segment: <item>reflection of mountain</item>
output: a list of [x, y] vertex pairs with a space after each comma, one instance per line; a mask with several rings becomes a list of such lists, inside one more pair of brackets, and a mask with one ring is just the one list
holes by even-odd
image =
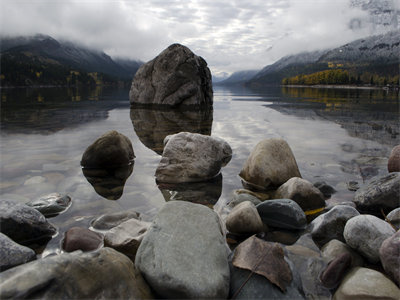
[[130, 115], [135, 132], [144, 145], [158, 154], [162, 154], [164, 146], [163, 144], [164, 138], [168, 135], [178, 133], [183, 131], [187, 132], [198, 133], [206, 135], [211, 135], [211, 131], [213, 118], [213, 110], [189, 110], [184, 111], [173, 109], [165, 109], [161, 110], [140, 108], [131, 107]]
[[129, 105], [128, 98], [128, 91], [123, 89], [119, 90], [113, 89], [112, 92], [106, 89], [97, 88], [89, 90], [83, 90], [68, 88], [46, 88], [42, 89], [1, 89], [1, 118], [0, 129], [5, 132], [22, 133], [38, 133], [43, 134], [56, 132], [65, 128], [69, 128], [96, 120], [108, 119], [108, 111], [118, 107], [126, 107]]

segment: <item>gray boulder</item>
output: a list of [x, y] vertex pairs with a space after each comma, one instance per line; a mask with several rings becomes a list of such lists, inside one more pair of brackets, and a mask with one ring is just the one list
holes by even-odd
[[213, 211], [202, 205], [179, 201], [173, 201], [165, 204], [159, 213], [142, 241], [136, 254], [135, 264], [151, 287], [157, 292], [159, 297], [168, 298], [227, 298], [229, 289], [229, 270], [227, 252], [224, 236], [221, 231], [219, 216]]
[[71, 204], [71, 198], [67, 195], [62, 195], [58, 193], [52, 193], [47, 195], [39, 197], [38, 199], [26, 203], [26, 205], [30, 206], [36, 209], [40, 212], [46, 217], [54, 216], [66, 210]]
[[226, 226], [227, 230], [233, 233], [245, 234], [246, 233], [257, 233], [263, 231], [263, 223], [257, 210], [253, 203], [249, 201], [245, 201], [235, 206], [229, 214], [226, 219]]
[[92, 144], [86, 149], [82, 157], [81, 162], [81, 166], [89, 168], [115, 168], [131, 164], [135, 157], [132, 145], [130, 141], [127, 137], [122, 134], [115, 131], [109, 131], [100, 137]]
[[0, 231], [16, 242], [25, 245], [27, 245], [32, 242], [44, 239], [47, 240], [51, 238], [57, 231], [55, 227], [49, 223], [43, 215], [35, 209], [29, 206], [5, 200], [0, 200]]
[[396, 285], [389, 279], [386, 276], [379, 272], [371, 269], [359, 267], [355, 267], [349, 271], [349, 272], [343, 279], [340, 285], [334, 295], [333, 300], [369, 299], [380, 299], [397, 300], [399, 299], [400, 291]]
[[220, 171], [221, 167], [225, 166], [230, 160], [232, 156], [232, 150], [228, 143], [221, 139], [194, 133], [183, 132], [168, 136], [164, 140], [165, 146], [162, 157], [155, 173], [157, 182], [170, 183], [199, 182], [209, 180], [218, 175]]
[[387, 212], [399, 207], [400, 183], [400, 172], [394, 172], [382, 177], [378, 178], [372, 181], [368, 184], [360, 188], [356, 193], [353, 200], [355, 203], [358, 210], [362, 212], [381, 215], [381, 209]]
[[1, 272], [10, 268], [26, 263], [35, 259], [37, 254], [31, 249], [27, 247], [20, 245], [16, 243], [4, 234], [0, 233], [0, 270]]
[[384, 240], [394, 234], [395, 230], [386, 222], [372, 215], [359, 215], [348, 220], [345, 226], [343, 235], [347, 244], [369, 260], [370, 262], [375, 263], [379, 262], [379, 250]]
[[338, 240], [334, 239], [324, 245], [321, 249], [321, 254], [324, 260], [328, 263], [329, 263], [337, 257], [344, 253], [346, 253], [350, 254], [352, 258], [352, 262], [351, 265], [352, 267], [359, 266], [363, 266], [364, 262], [363, 258], [356, 252], [350, 247], [346, 244]]
[[52, 256], [37, 260], [8, 270], [0, 274], [0, 299], [21, 298], [30, 299], [34, 298], [47, 299], [136, 299], [153, 298], [149, 288], [129, 258], [111, 248], [103, 248], [97, 252], [83, 253], [79, 251]]
[[188, 47], [178, 44], [171, 45], [155, 58], [140, 67], [133, 80], [129, 96], [131, 104], [175, 106], [212, 106], [213, 96], [211, 74], [206, 62], [203, 58], [196, 56]]
[[307, 222], [305, 214], [301, 208], [297, 203], [292, 200], [288, 199], [276, 199], [272, 200], [268, 200], [261, 203], [256, 206], [258, 212], [264, 224], [275, 227], [287, 229], [302, 230], [307, 226]]
[[280, 199], [285, 198], [294, 200], [305, 211], [309, 210], [313, 210], [325, 207], [325, 202], [324, 197], [320, 191], [313, 184], [306, 180], [298, 177], [293, 177], [286, 182], [278, 188], [275, 194], [275, 198]]
[[311, 230], [312, 238], [320, 248], [331, 240], [336, 239], [340, 241], [345, 242], [343, 235], [344, 228], [347, 221], [353, 217], [359, 215], [359, 212], [354, 208], [350, 206], [344, 205], [337, 205], [330, 210], [326, 213], [319, 216], [311, 222]]
[[379, 251], [380, 260], [385, 271], [393, 280], [400, 287], [400, 231], [397, 231], [395, 234], [385, 240], [382, 244]]
[[243, 167], [239, 175], [244, 181], [245, 186], [251, 189], [262, 190], [274, 189], [293, 177], [301, 177], [295, 158], [287, 142], [282, 139], [273, 138], [271, 139], [265, 139], [257, 144], [250, 154]]
[[394, 226], [395, 226], [397, 230], [400, 229], [400, 207], [391, 211], [387, 216], [388, 223], [389, 222]]

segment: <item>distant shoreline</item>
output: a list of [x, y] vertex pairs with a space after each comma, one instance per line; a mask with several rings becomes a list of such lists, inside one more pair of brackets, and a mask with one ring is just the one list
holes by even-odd
[[301, 87], [302, 88], [306, 87], [309, 88], [319, 88], [338, 89], [357, 89], [374, 90], [378, 90], [382, 89], [387, 90], [398, 90], [398, 87], [393, 87], [373, 86], [366, 86], [346, 85], [324, 85], [321, 84], [317, 85], [281, 85], [281, 87], [297, 88]]

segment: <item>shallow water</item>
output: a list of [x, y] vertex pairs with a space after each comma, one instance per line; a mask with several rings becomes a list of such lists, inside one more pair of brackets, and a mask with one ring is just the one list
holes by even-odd
[[[93, 217], [106, 213], [133, 208], [142, 213], [150, 220], [167, 200], [175, 199], [201, 202], [223, 213], [226, 202], [231, 200], [232, 191], [242, 187], [238, 174], [244, 162], [255, 145], [262, 139], [276, 137], [284, 138], [290, 145], [297, 161], [302, 177], [312, 182], [325, 181], [337, 190], [328, 203], [350, 202], [355, 192], [348, 190], [347, 183], [353, 181], [362, 184], [374, 176], [385, 174], [388, 155], [393, 146], [399, 143], [399, 99], [397, 94], [379, 90], [337, 90], [300, 88], [274, 88], [258, 91], [241, 88], [233, 89], [214, 87], [214, 110], [203, 112], [155, 111], [140, 109], [129, 109], [128, 90], [118, 89], [74, 90], [61, 88], [1, 90], [1, 179], [0, 190], [2, 198], [24, 203], [51, 192], [68, 193], [72, 198], [73, 205], [64, 213], [49, 220], [59, 229], [60, 234], [47, 245], [43, 255], [58, 251], [62, 233], [72, 226], [89, 226]], [[165, 185], [158, 187], [155, 182], [154, 173], [162, 154], [162, 141], [165, 135], [181, 131], [189, 131], [221, 137], [231, 145], [233, 152], [232, 160], [222, 171], [221, 176], [206, 184], [171, 186]], [[128, 137], [132, 142], [136, 157], [132, 170], [123, 170], [118, 173], [119, 179], [115, 181], [115, 174], [111, 174], [103, 181], [92, 174], [85, 177], [80, 166], [81, 157], [86, 148], [101, 135], [110, 130], [116, 130]], [[123, 192], [120, 184], [126, 179]]]

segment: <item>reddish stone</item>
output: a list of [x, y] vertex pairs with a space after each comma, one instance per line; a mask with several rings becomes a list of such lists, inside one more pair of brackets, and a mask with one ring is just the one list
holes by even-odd
[[382, 244], [379, 251], [380, 257], [381, 262], [384, 269], [387, 274], [399, 287], [400, 285], [400, 231], [397, 231], [395, 234], [385, 240]]
[[400, 145], [396, 145], [392, 150], [388, 161], [388, 172], [400, 172]]
[[350, 267], [351, 266], [352, 258], [350, 254], [346, 252], [338, 256], [333, 260], [331, 261], [327, 267], [322, 273], [320, 277], [320, 280], [323, 285], [328, 288], [334, 288], [339, 285], [342, 279]]
[[103, 242], [103, 235], [99, 233], [94, 232], [86, 228], [78, 227], [71, 227], [65, 234], [63, 242], [63, 250], [67, 252], [72, 252], [76, 250], [89, 251], [95, 250], [99, 248]]

